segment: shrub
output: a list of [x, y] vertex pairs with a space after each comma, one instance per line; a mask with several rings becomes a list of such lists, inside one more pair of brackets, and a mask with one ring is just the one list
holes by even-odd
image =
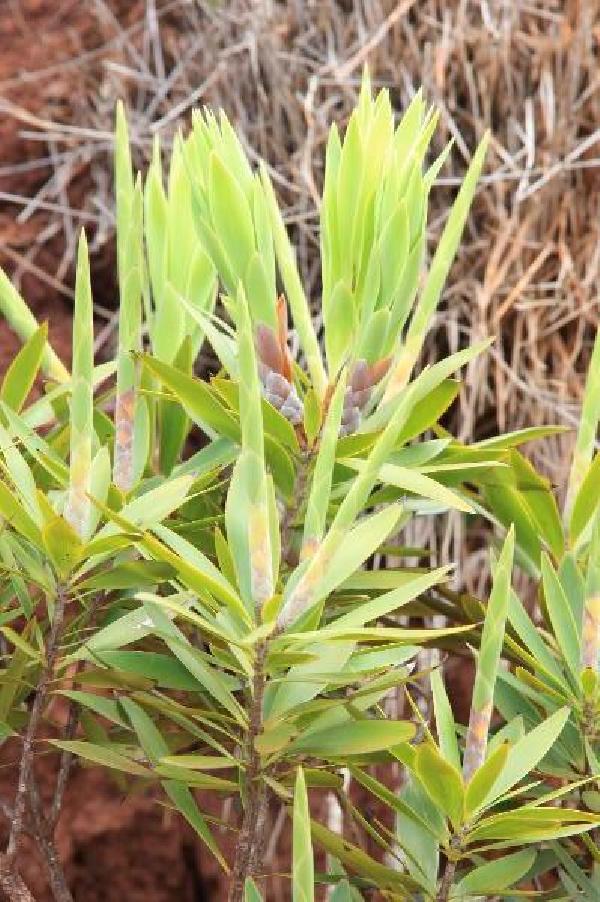
[[[25, 343], [4, 378], [0, 394], [2, 632], [7, 653], [0, 677], [0, 719], [3, 737], [21, 744], [20, 771], [14, 799], [5, 806], [11, 834], [0, 864], [0, 885], [11, 900], [32, 898], [18, 873], [17, 854], [26, 829], [38, 842], [56, 900], [71, 899], [52, 839], [73, 757], [106, 766], [135, 786], [160, 788], [167, 804], [180, 812], [229, 874], [229, 899], [259, 900], [269, 800], [288, 806], [293, 820], [292, 896], [311, 900], [318, 884], [330, 884], [337, 902], [379, 890], [392, 898], [463, 899], [526, 892], [545, 873], [553, 878], [554, 896], [600, 893], [595, 877], [597, 811], [599, 584], [598, 458], [592, 457], [600, 410], [595, 349], [563, 518], [549, 486], [517, 448], [556, 429], [523, 430], [464, 447], [439, 422], [461, 387], [453, 375], [485, 349], [486, 343], [464, 349], [413, 374], [462, 232], [485, 154], [487, 135], [478, 147], [432, 259], [425, 268], [428, 195], [447, 154], [423, 169], [436, 118], [418, 93], [396, 127], [386, 91], [373, 98], [367, 76], [343, 139], [333, 125], [328, 142], [321, 219], [323, 354], [266, 166], [254, 172], [225, 115], [197, 114], [189, 135], [173, 144], [166, 189], [158, 143], [147, 177], [133, 176], [124, 110], [117, 110], [115, 173], [120, 300], [118, 345], [113, 361], [94, 362], [91, 285], [85, 236], [79, 243], [73, 333], [73, 365], [69, 373], [5, 275], [0, 282], [1, 309]], [[494, 525], [501, 546], [491, 553], [492, 588], [487, 602], [449, 589], [450, 567], [408, 566], [428, 551], [400, 546], [395, 538], [412, 517], [440, 515], [451, 508]], [[346, 813], [382, 854], [376, 858], [310, 817], [307, 789], [344, 796], [343, 772], [392, 812], [396, 830], [371, 822], [346, 799]], [[455, 723], [439, 665], [416, 674], [415, 659], [425, 646], [456, 654], [475, 653], [477, 666], [468, 730]], [[240, 799], [242, 810], [233, 859], [228, 861], [193, 791], [197, 789]], [[43, 740], [61, 756], [54, 799], [43, 807], [32, 761]], [[536, 585], [540, 616], [533, 618], [511, 587], [513, 559]], [[194, 363], [207, 340], [221, 367], [213, 378], [197, 378]], [[57, 693], [71, 706], [66, 729], [57, 739], [48, 704]], [[401, 764], [404, 788], [395, 792], [375, 775], [373, 764]], [[403, 692], [410, 719], [387, 717], [382, 703], [390, 692]], [[404, 560], [403, 566], [364, 570], [376, 553]], [[314, 871], [312, 841], [329, 854], [327, 873]], [[289, 314], [301, 349], [296, 360], [287, 343]], [[40, 372], [45, 375], [44, 394], [32, 401], [29, 394]], [[430, 684], [431, 718], [420, 706], [425, 679]]]

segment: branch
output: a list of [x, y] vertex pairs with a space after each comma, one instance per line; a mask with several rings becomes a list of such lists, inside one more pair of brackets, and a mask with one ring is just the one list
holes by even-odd
[[33, 834], [44, 860], [55, 902], [74, 902], [68, 887], [60, 859], [54, 843], [52, 828], [44, 815], [42, 804], [32, 768], [29, 773], [28, 788], [28, 798], [33, 824]]
[[26, 799], [33, 762], [34, 743], [44, 708], [58, 653], [60, 639], [62, 634], [66, 598], [60, 586], [57, 593], [54, 616], [46, 648], [46, 661], [39, 679], [29, 720], [23, 741], [23, 747], [9, 840], [4, 862], [9, 869], [14, 863], [17, 855], [22, 834], [26, 809]]
[[255, 873], [262, 846], [262, 837], [267, 805], [266, 785], [262, 779], [262, 771], [260, 755], [256, 749], [255, 740], [262, 729], [263, 704], [265, 685], [265, 663], [267, 651], [267, 642], [263, 641], [257, 646], [253, 685], [253, 692], [247, 741], [248, 765], [247, 769], [248, 799], [237, 844], [235, 861], [228, 898], [230, 902], [239, 902], [243, 899], [245, 879]]
[[[50, 814], [48, 820], [50, 828], [53, 830], [57, 823], [60, 813], [67, 783], [74, 757], [71, 752], [66, 749], [62, 751], [52, 804]], [[72, 700], [70, 704], [68, 719], [64, 731], [63, 739], [67, 741], [74, 739], [79, 720], [79, 706]]]

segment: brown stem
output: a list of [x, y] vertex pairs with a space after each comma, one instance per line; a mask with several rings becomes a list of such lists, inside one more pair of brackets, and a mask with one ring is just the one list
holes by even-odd
[[448, 859], [445, 868], [443, 877], [436, 898], [436, 902], [448, 902], [454, 879], [456, 868], [456, 861]]
[[264, 820], [266, 815], [267, 801], [266, 786], [262, 778], [262, 769], [260, 756], [255, 747], [255, 740], [262, 728], [263, 704], [265, 685], [265, 663], [268, 643], [264, 641], [257, 646], [253, 683], [253, 692], [247, 740], [247, 770], [248, 798], [236, 848], [235, 859], [228, 897], [229, 902], [241, 902], [244, 895], [244, 886], [246, 878], [256, 873], [262, 845]]
[[46, 660], [38, 682], [32, 708], [24, 738], [17, 790], [13, 810], [13, 817], [6, 855], [6, 861], [9, 865], [13, 864], [17, 855], [23, 828], [29, 779], [33, 764], [34, 744], [37, 732], [44, 708], [58, 653], [63, 626], [66, 600], [63, 590], [59, 587], [57, 594], [53, 620], [46, 648]]
[[[66, 787], [73, 760], [73, 754], [66, 749], [62, 751], [51, 809], [48, 821], [52, 830], [54, 829], [59, 817]], [[77, 704], [73, 700], [70, 705], [67, 723], [64, 730], [63, 740], [69, 741], [74, 738], [79, 720], [79, 709]]]
[[[53, 832], [58, 821], [69, 776], [74, 759], [74, 755], [65, 748], [61, 754], [54, 794], [50, 813], [48, 817], [48, 823]], [[78, 704], [73, 699], [69, 706], [69, 712], [63, 735], [63, 741], [71, 741], [75, 736], [79, 722], [80, 709]], [[83, 628], [93, 625], [101, 596], [96, 596], [92, 602], [82, 622]], [[76, 662], [73, 674], [71, 678], [71, 684], [74, 685], [82, 662]]]
[[43, 812], [43, 808], [33, 771], [32, 769], [29, 776], [28, 793], [28, 799], [33, 825], [33, 835], [44, 861], [53, 895], [56, 902], [74, 902], [68, 887], [60, 859], [54, 843], [53, 830]]

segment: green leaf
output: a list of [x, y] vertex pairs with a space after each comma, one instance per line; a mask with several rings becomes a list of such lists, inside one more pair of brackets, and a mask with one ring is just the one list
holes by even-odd
[[[299, 449], [298, 440], [293, 426], [285, 417], [264, 398], [260, 398], [260, 404], [264, 430], [272, 439], [285, 447], [293, 453], [297, 453]], [[236, 414], [239, 415], [240, 407], [240, 384], [220, 377], [215, 377], [211, 383]]]
[[277, 260], [286, 296], [292, 313], [293, 322], [306, 357], [307, 367], [317, 396], [321, 401], [326, 393], [327, 382], [322, 357], [309, 306], [302, 285], [295, 258], [295, 254], [288, 237], [283, 219], [265, 165], [261, 164], [260, 177], [271, 227]]
[[451, 210], [431, 263], [428, 276], [419, 302], [410, 325], [406, 343], [409, 347], [414, 339], [422, 340], [431, 317], [437, 305], [452, 262], [455, 256], [475, 191], [477, 183], [484, 161], [490, 136], [488, 131], [482, 139], [473, 157]]
[[83, 547], [75, 530], [61, 517], [55, 517], [42, 529], [42, 536], [45, 548], [60, 578], [64, 580], [70, 575], [80, 561], [83, 553]]
[[464, 817], [465, 803], [463, 782], [460, 773], [450, 762], [443, 758], [435, 746], [430, 743], [422, 743], [416, 750], [413, 769], [430, 798], [450, 819], [455, 829], [459, 829]]
[[600, 902], [600, 887], [593, 871], [591, 880], [568, 853], [558, 842], [551, 842], [549, 845], [553, 852], [570, 876], [587, 895], [589, 902]]
[[547, 610], [557, 642], [566, 662], [576, 686], [580, 685], [580, 645], [577, 626], [570, 605], [555, 571], [548, 557], [544, 554], [542, 558], [542, 577]]
[[582, 479], [580, 488], [574, 500], [569, 527], [570, 538], [572, 545], [576, 546], [579, 540], [584, 534], [591, 521], [600, 501], [600, 453], [597, 453]]
[[79, 584], [79, 588], [113, 590], [134, 588], [140, 590], [151, 587], [175, 576], [175, 569], [169, 565], [159, 561], [145, 561], [141, 560], [126, 562], [94, 575]]
[[237, 766], [239, 762], [234, 758], [229, 758], [222, 756], [214, 756], [191, 754], [185, 755], [168, 755], [161, 759], [161, 763], [167, 765], [175, 767], [181, 767], [190, 770], [199, 770], [230, 769]]
[[[237, 181], [214, 151], [210, 156], [208, 176], [208, 186], [210, 209], [216, 233], [222, 242], [232, 269], [238, 279], [244, 279], [254, 248], [254, 231], [251, 213], [247, 200]], [[226, 286], [230, 294], [235, 294], [238, 283]]]
[[247, 877], [244, 886], [244, 902], [263, 902], [263, 898], [258, 889], [254, 881], [251, 877]]
[[194, 797], [189, 788], [178, 781], [172, 780], [163, 781], [165, 791], [177, 809], [185, 818], [221, 865], [224, 871], [228, 872], [229, 868], [212, 835], [204, 817], [201, 813]]
[[510, 468], [496, 470], [494, 483], [484, 486], [484, 496], [492, 512], [507, 528], [514, 522], [516, 533], [517, 543], [533, 563], [535, 567], [539, 566], [540, 555], [544, 542], [557, 559], [561, 559], [564, 549], [564, 537], [555, 497], [547, 480], [540, 476], [529, 462], [517, 450], [511, 450], [503, 460]]
[[34, 332], [17, 354], [6, 371], [0, 390], [0, 399], [16, 412], [20, 411], [30, 392], [41, 365], [46, 347], [48, 328], [45, 322]]
[[49, 739], [50, 744], [94, 763], [136, 776], [145, 777], [151, 777], [151, 771], [129, 758], [109, 748], [92, 743], [78, 740], [59, 740]]
[[486, 863], [475, 868], [455, 886], [455, 890], [459, 898], [463, 895], [474, 896], [495, 896], [512, 886], [524, 877], [533, 865], [537, 854], [534, 850], [523, 850]]
[[0, 631], [13, 646], [20, 649], [26, 656], [37, 662], [41, 662], [41, 653], [36, 649], [22, 636], [10, 627], [8, 626], [0, 626]]
[[552, 747], [563, 729], [569, 717], [570, 708], [564, 707], [557, 711], [519, 740], [514, 745], [510, 750], [504, 768], [483, 803], [488, 806], [505, 793], [511, 790], [519, 781], [532, 772]]
[[320, 824], [313, 820], [311, 824], [311, 831], [314, 839], [347, 868], [358, 875], [367, 879], [375, 884], [379, 890], [389, 889], [399, 894], [401, 898], [415, 898], [415, 892], [422, 889], [421, 885], [407, 874], [403, 874], [397, 870], [381, 864], [362, 850]]
[[169, 748], [155, 725], [147, 713], [135, 702], [131, 698], [121, 697], [120, 703], [139, 739], [142, 748], [150, 764], [155, 765], [165, 756], [169, 754]]
[[503, 742], [495, 747], [484, 762], [474, 773], [467, 785], [465, 798], [466, 810], [469, 815], [477, 811], [486, 799], [499, 776], [502, 772], [506, 763], [510, 748], [507, 742]]
[[42, 539], [41, 534], [35, 522], [30, 516], [23, 506], [6, 486], [3, 480], [0, 479], [0, 515], [35, 546], [42, 547]]
[[304, 428], [309, 446], [312, 447], [321, 427], [322, 410], [316, 393], [312, 387], [307, 392], [303, 400], [304, 406]]
[[300, 766], [297, 771], [294, 796], [293, 813], [293, 857], [292, 894], [293, 902], [314, 902], [314, 866], [311, 836], [311, 824], [307, 793], [303, 771]]
[[325, 531], [327, 514], [330, 498], [336, 449], [341, 421], [346, 387], [346, 373], [342, 372], [330, 402], [313, 471], [304, 522], [303, 553], [308, 555], [322, 539]]
[[76, 280], [73, 331], [73, 371], [70, 410], [70, 436], [69, 491], [65, 512], [65, 518], [81, 538], [86, 537], [91, 506], [90, 497], [93, 436], [93, 313], [88, 248], [83, 230], [79, 241]]
[[555, 435], [561, 434], [569, 430], [567, 426], [559, 426], [549, 425], [547, 426], [533, 426], [509, 432], [474, 443], [473, 447], [491, 449], [489, 450], [515, 447], [522, 444]]
[[330, 896], [330, 902], [360, 902], [362, 898], [356, 889], [353, 888], [347, 879], [343, 879], [338, 882]]
[[146, 602], [145, 606], [148, 615], [169, 649], [204, 687], [207, 692], [227, 711], [240, 723], [245, 724], [246, 716], [243, 710], [228, 688], [222, 673], [215, 667], [208, 665], [202, 657], [181, 631], [171, 622], [163, 610], [157, 605]]
[[[227, 871], [227, 866], [219, 849], [190, 791], [184, 784], [174, 780], [169, 780], [162, 783], [166, 792], [178, 809], [188, 821], [223, 867]], [[155, 765], [169, 753], [169, 749], [165, 741], [150, 717], [139, 705], [129, 698], [122, 698], [120, 702], [128, 717], [140, 741], [142, 747], [151, 764]]]
[[107, 665], [108, 668], [143, 677], [156, 683], [158, 687], [197, 692], [200, 688], [200, 684], [178, 660], [172, 656], [155, 652], [132, 650], [106, 650], [98, 649], [94, 654], [94, 660]]
[[[39, 325], [26, 303], [11, 282], [4, 271], [0, 267], [0, 310], [10, 326], [23, 342], [27, 342], [39, 328]], [[59, 383], [69, 382], [70, 377], [69, 372], [46, 340], [42, 361], [44, 372], [52, 379]]]
[[461, 766], [456, 730], [456, 726], [448, 697], [446, 693], [441, 672], [438, 668], [432, 672], [430, 678], [439, 748], [443, 756], [459, 773]]
[[413, 724], [404, 721], [362, 720], [348, 723], [328, 729], [308, 734], [297, 739], [288, 749], [295, 754], [299, 752], [330, 758], [342, 758], [346, 755], [359, 755], [383, 750], [407, 741], [414, 735], [415, 729]]
[[241, 434], [239, 425], [218, 399], [215, 392], [203, 381], [195, 378], [168, 364], [147, 355], [142, 355], [143, 365], [166, 386], [170, 389], [183, 406], [192, 420], [210, 435], [214, 432], [238, 442]]
[[514, 528], [511, 526], [504, 543], [501, 554], [493, 573], [493, 584], [481, 637], [463, 765], [463, 773], [467, 781], [484, 761], [494, 697], [494, 692], [503, 643], [510, 593], [515, 540]]
[[508, 617], [511, 625], [521, 640], [525, 648], [533, 656], [537, 665], [550, 675], [551, 679], [562, 688], [566, 689], [562, 671], [555, 657], [550, 650], [539, 631], [531, 620], [525, 608], [514, 591], [510, 594]]
[[340, 543], [330, 558], [323, 561], [323, 570], [314, 586], [313, 604], [329, 595], [361, 566], [367, 558], [375, 552], [396, 527], [402, 514], [401, 505], [391, 505], [369, 516], [362, 519], [357, 524]]
[[442, 567], [427, 573], [411, 573], [405, 574], [406, 578], [399, 586], [364, 603], [356, 606], [349, 612], [333, 620], [328, 624], [327, 629], [350, 629], [363, 626], [368, 623], [392, 613], [427, 591], [435, 585], [443, 581], [450, 571], [451, 567]]
[[404, 444], [433, 426], [447, 410], [459, 394], [461, 386], [458, 380], [446, 379], [427, 393], [420, 403], [416, 404], [406, 421], [398, 436], [397, 445]]
[[129, 724], [124, 718], [120, 710], [118, 701], [102, 696], [79, 690], [60, 690], [60, 694], [82, 706], [88, 708], [101, 716], [118, 725], [128, 730]]
[[229, 607], [236, 620], [248, 625], [251, 621], [241, 599], [226, 578], [200, 550], [165, 526], [157, 526], [154, 530], [158, 539], [148, 534], [144, 536], [142, 543], [154, 557], [165, 562], [174, 568], [183, 584], [194, 591], [201, 597], [205, 597], [207, 591]]
[[512, 811], [503, 812], [482, 820], [466, 838], [469, 843], [494, 840], [507, 841], [512, 845], [519, 845], [523, 843], [535, 843], [550, 839], [555, 839], [565, 836], [575, 835], [593, 828], [600, 823], [600, 816], [574, 809], [547, 807], [525, 807]]
[[565, 505], [565, 522], [569, 522], [571, 509], [587, 473], [593, 455], [600, 414], [600, 330], [597, 330], [596, 336], [588, 371], [575, 447], [573, 453], [572, 461], [567, 490], [567, 497]]
[[[379, 471], [378, 478], [384, 483], [395, 486], [411, 493], [433, 500], [450, 508], [467, 513], [473, 513], [472, 506], [455, 492], [433, 479], [415, 470], [387, 463], [383, 465]], [[340, 462], [360, 473], [365, 467], [367, 462], [356, 459], [345, 459]]]
[[328, 365], [331, 375], [335, 377], [349, 354], [356, 325], [356, 318], [354, 298], [350, 289], [344, 282], [339, 282], [335, 287], [326, 309], [327, 309], [325, 339]]

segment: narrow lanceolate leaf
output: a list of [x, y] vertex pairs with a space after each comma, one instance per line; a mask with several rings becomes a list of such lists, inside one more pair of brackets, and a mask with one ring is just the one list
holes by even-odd
[[479, 865], [460, 881], [456, 887], [458, 898], [488, 897], [498, 895], [523, 878], [534, 863], [536, 855], [535, 851], [524, 849], [509, 855], [505, 855], [498, 859]]
[[511, 578], [514, 549], [514, 531], [511, 527], [504, 544], [496, 569], [482, 634], [463, 763], [463, 774], [465, 781], [470, 780], [475, 771], [484, 763], [487, 746], [488, 733], [493, 706], [494, 690], [503, 641], [511, 587]]
[[460, 828], [464, 815], [464, 787], [460, 772], [441, 755], [437, 748], [431, 743], [422, 743], [418, 748], [415, 756], [414, 769], [422, 785], [433, 802], [451, 821], [456, 831]]
[[293, 860], [292, 893], [293, 902], [312, 902], [314, 898], [314, 866], [311, 833], [311, 827], [309, 806], [303, 770], [299, 767], [297, 772], [294, 797], [293, 816]]
[[324, 397], [327, 385], [327, 380], [318, 341], [301, 281], [294, 253], [285, 226], [266, 168], [262, 165], [260, 175], [265, 197], [270, 221], [277, 260], [288, 303], [292, 312], [293, 323], [306, 356], [307, 367], [311, 377], [314, 389], [319, 399]]
[[582, 668], [589, 668], [597, 672], [600, 649], [600, 514], [596, 514], [588, 556], [585, 599], [583, 616], [582, 631], [581, 664]]
[[455, 256], [483, 164], [489, 140], [489, 133], [486, 133], [480, 143], [470, 165], [449, 216], [433, 258], [427, 279], [409, 327], [405, 343], [396, 360], [384, 394], [384, 402], [396, 396], [405, 386], [421, 349], [430, 320], [437, 306], [451, 265]]
[[579, 685], [580, 669], [580, 643], [578, 631], [578, 625], [581, 621], [580, 617], [575, 618], [572, 607], [561, 582], [548, 556], [543, 554], [541, 562], [542, 580], [547, 611], [560, 651], [576, 685]]
[[260, 389], [250, 317], [244, 293], [240, 283], [237, 312], [238, 324], [238, 345], [240, 380], [239, 391], [240, 417], [242, 436], [242, 451], [235, 470], [227, 500], [226, 523], [243, 595], [257, 608], [273, 595], [273, 571], [267, 479], [265, 468], [263, 426]]
[[86, 538], [91, 502], [89, 497], [91, 476], [93, 423], [93, 316], [88, 251], [86, 239], [83, 231], [79, 243], [76, 282], [73, 336], [73, 365], [70, 413], [70, 446], [69, 489], [65, 517], [81, 538]]
[[263, 902], [263, 898], [256, 884], [252, 878], [248, 877], [245, 882], [244, 889], [244, 902]]
[[569, 717], [570, 709], [564, 706], [516, 742], [509, 751], [506, 762], [483, 803], [488, 806], [505, 793], [510, 791], [515, 785], [532, 772], [556, 742]]
[[291, 747], [294, 753], [301, 751], [306, 754], [336, 759], [351, 755], [361, 755], [388, 749], [409, 741], [414, 736], [415, 728], [413, 724], [407, 721], [399, 721], [367, 719], [337, 725], [333, 727], [314, 731], [300, 736]]
[[5, 374], [0, 390], [0, 399], [11, 409], [18, 412], [26, 400], [35, 380], [44, 355], [47, 342], [48, 328], [44, 322], [27, 341], [12, 361]]
[[[27, 342], [38, 330], [39, 325], [26, 303], [3, 270], [0, 267], [0, 311], [14, 331], [23, 342]], [[42, 364], [44, 371], [49, 378], [59, 382], [67, 382], [70, 377], [67, 369], [52, 348], [48, 341], [46, 341], [42, 359]]]
[[130, 353], [140, 347], [142, 283], [143, 276], [142, 217], [143, 202], [141, 182], [133, 183], [128, 133], [123, 107], [120, 103], [117, 108], [115, 151], [115, 175], [117, 218], [117, 251], [120, 297], [116, 403], [115, 416], [114, 482], [121, 491], [127, 493], [133, 488], [134, 470], [135, 364]]
[[460, 757], [456, 732], [456, 727], [451, 707], [444, 685], [440, 669], [433, 671], [430, 679], [439, 747], [444, 757], [456, 770], [460, 771]]
[[[384, 464], [379, 472], [379, 476], [382, 483], [388, 484], [439, 503], [466, 513], [472, 513], [472, 507], [460, 495], [416, 469], [408, 468], [392, 464]], [[364, 468], [364, 462], [359, 459], [345, 459], [341, 461], [345, 465], [359, 472]]]
[[569, 523], [575, 499], [592, 460], [595, 446], [596, 434], [600, 420], [600, 330], [597, 331], [594, 347], [589, 366], [587, 380], [583, 400], [580, 422], [569, 477], [565, 507], [565, 522]]
[[314, 468], [305, 519], [302, 552], [302, 558], [307, 558], [315, 551], [322, 539], [326, 526], [326, 518], [330, 497], [335, 457], [343, 409], [346, 386], [346, 373], [342, 373], [330, 403]]

